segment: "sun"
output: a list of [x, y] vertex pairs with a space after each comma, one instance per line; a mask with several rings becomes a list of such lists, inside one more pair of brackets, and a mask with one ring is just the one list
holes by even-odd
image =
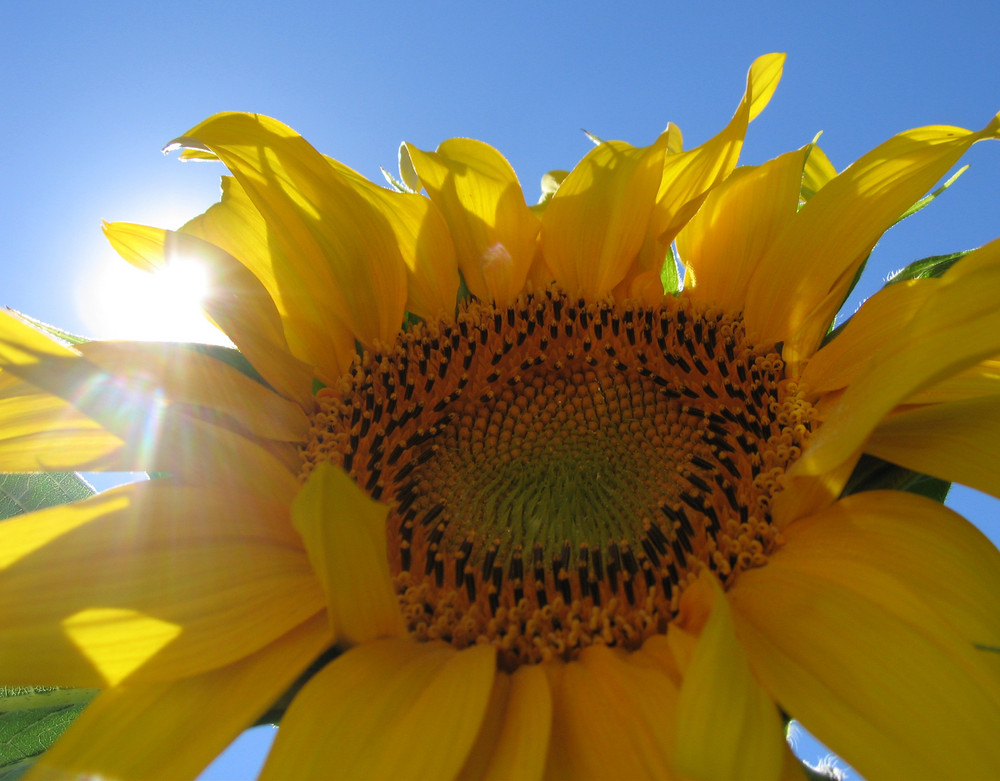
[[135, 268], [110, 252], [90, 268], [84, 281], [77, 286], [78, 294], [76, 304], [79, 315], [90, 335], [102, 339], [119, 339], [230, 344], [228, 338], [211, 323], [202, 312], [201, 304], [208, 291], [208, 279], [206, 271], [199, 261], [193, 257], [179, 256], [172, 258], [170, 265], [152, 273]]

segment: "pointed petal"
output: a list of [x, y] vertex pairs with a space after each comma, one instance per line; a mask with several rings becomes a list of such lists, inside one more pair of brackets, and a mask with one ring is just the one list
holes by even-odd
[[542, 219], [541, 245], [546, 264], [559, 284], [572, 296], [581, 294], [593, 301], [606, 295], [625, 278], [645, 240], [662, 175], [666, 141], [665, 133], [651, 147], [637, 148], [620, 141], [605, 142], [591, 150], [569, 174], [549, 202]]
[[658, 669], [628, 663], [626, 653], [595, 645], [584, 649], [577, 661], [558, 665], [547, 665], [553, 691], [553, 719], [547, 775], [554, 778], [597, 778], [611, 774], [618, 778], [669, 778], [674, 776], [671, 765], [677, 689], [666, 673]]
[[[936, 126], [919, 128], [899, 134], [859, 159], [831, 181], [810, 199], [774, 243], [748, 289], [747, 321], [749, 329], [764, 341], [785, 342], [784, 359], [794, 367], [815, 352], [828, 326], [839, 309], [856, 272], [882, 234], [977, 141], [996, 136], [1000, 125], [1000, 116], [977, 133], [954, 127]], [[800, 268], [804, 262], [809, 264], [809, 273], [788, 274], [788, 268]]]
[[774, 703], [752, 675], [744, 651], [736, 637], [730, 608], [715, 578], [705, 571], [696, 583], [688, 587], [682, 599], [698, 599], [708, 604], [711, 614], [701, 631], [686, 669], [677, 703], [675, 767], [683, 777], [724, 780], [733, 778], [778, 779], [783, 764], [785, 741], [780, 717]]
[[284, 336], [279, 315], [269, 295], [260, 282], [232, 257], [215, 246], [195, 237], [181, 233], [127, 223], [105, 224], [105, 235], [116, 251], [129, 262], [145, 270], [154, 270], [168, 264], [176, 257], [190, 257], [201, 261], [209, 276], [209, 292], [204, 303], [205, 310], [268, 382], [282, 394], [304, 406], [308, 405], [312, 376], [308, 368], [292, 356]]
[[220, 248], [244, 265], [263, 285], [277, 308], [288, 343], [293, 355], [314, 367], [318, 377], [327, 385], [332, 385], [356, 356], [355, 340], [350, 328], [325, 303], [303, 279], [298, 268], [285, 255], [280, 243], [242, 187], [232, 176], [222, 177], [222, 200], [184, 225], [179, 232], [200, 238]]
[[80, 502], [25, 515], [0, 524], [0, 622], [5, 627], [0, 662], [8, 683], [101, 687], [127, 680], [134, 683], [184, 677], [225, 665], [249, 655], [321, 610], [322, 594], [302, 551], [289, 546], [287, 523], [276, 525], [281, 510], [254, 497], [180, 486], [167, 479], [126, 486]]
[[[328, 625], [323, 616], [318, 615], [248, 657], [233, 664], [183, 680], [143, 686], [122, 686], [103, 692], [83, 712], [60, 739], [38, 759], [31, 772], [43, 777], [140, 779], [169, 781], [194, 777], [279, 697], [330, 642]], [[179, 729], [192, 738], [178, 740]]]
[[767, 54], [755, 60], [748, 74], [746, 91], [733, 117], [727, 126], [707, 142], [686, 152], [680, 152], [680, 131], [672, 124], [664, 135], [670, 152], [665, 156], [661, 178], [647, 234], [638, 258], [626, 279], [628, 290], [634, 295], [647, 286], [655, 290], [667, 249], [677, 234], [698, 209], [707, 193], [732, 172], [737, 163], [749, 122], [764, 108], [773, 94], [781, 77], [785, 54]]
[[994, 726], [1000, 718], [1000, 663], [994, 654], [975, 649], [972, 638], [995, 644], [1000, 620], [1000, 555], [969, 524], [930, 500], [895, 492], [867, 492], [843, 499], [824, 513], [789, 526], [785, 544], [764, 567], [743, 573], [728, 595], [736, 618], [737, 632], [747, 651], [755, 674], [783, 708], [866, 777], [988, 777], [1000, 761]]
[[757, 167], [739, 169], [710, 193], [701, 208], [676, 238], [678, 250], [687, 271], [684, 288], [693, 300], [732, 312], [742, 311], [745, 306], [746, 289], [752, 276], [774, 237], [795, 216], [807, 148], [784, 155]]
[[324, 587], [330, 619], [339, 642], [360, 643], [380, 637], [402, 635], [405, 629], [390, 575], [386, 547], [386, 521], [388, 506], [370, 499], [344, 471], [327, 463], [319, 463], [292, 505], [293, 523], [302, 537], [312, 566]]
[[287, 258], [321, 305], [349, 326], [356, 337], [366, 345], [393, 340], [401, 325], [406, 299], [406, 271], [392, 227], [377, 203], [370, 200], [351, 178], [340, 173], [300, 136], [283, 124], [262, 115], [225, 113], [213, 116], [173, 142], [172, 147], [208, 148], [228, 167], [267, 222]]
[[860, 375], [871, 358], [885, 345], [894, 343], [912, 324], [914, 318], [934, 295], [939, 286], [938, 280], [922, 278], [885, 287], [866, 301], [834, 338], [811, 357], [801, 375], [801, 382], [813, 397], [846, 387]]
[[443, 142], [433, 154], [404, 143], [400, 150], [401, 162], [405, 159], [447, 222], [454, 240], [460, 268], [470, 292], [484, 300], [494, 300], [501, 304], [511, 303], [522, 291], [535, 250], [539, 221], [527, 206], [515, 173], [505, 158], [495, 148], [474, 139], [454, 138]]
[[1000, 353], [1000, 311], [996, 306], [996, 290], [1000, 288], [1000, 243], [998, 239], [967, 257], [977, 259], [976, 267], [963, 275], [947, 273], [938, 280], [934, 294], [914, 317], [909, 327], [894, 342], [884, 345], [865, 365], [865, 370], [825, 412], [825, 422], [813, 435], [804, 454], [787, 473], [791, 479], [813, 477], [832, 470], [855, 453], [882, 418], [896, 405], [915, 392]]
[[489, 700], [495, 673], [495, 650], [489, 646], [473, 646], [460, 652], [439, 644], [414, 642], [405, 638], [388, 638], [354, 647], [333, 661], [305, 685], [286, 713], [274, 745], [260, 777], [262, 781], [279, 779], [380, 778], [452, 778], [460, 770], [479, 730]]
[[877, 426], [865, 447], [866, 452], [909, 469], [946, 480], [960, 483], [1000, 497], [1000, 471], [996, 468], [1000, 460], [1000, 394], [906, 409], [893, 413]]
[[479, 734], [458, 779], [491, 779], [495, 781], [506, 779], [542, 779], [548, 750], [552, 715], [552, 700], [548, 680], [543, 670], [537, 665], [524, 665], [510, 674], [498, 673], [494, 681], [494, 687]]

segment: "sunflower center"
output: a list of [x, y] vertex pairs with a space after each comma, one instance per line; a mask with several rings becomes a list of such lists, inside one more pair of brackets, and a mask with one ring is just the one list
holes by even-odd
[[320, 460], [342, 465], [370, 495], [391, 505], [386, 533], [390, 566], [409, 629], [419, 639], [442, 639], [460, 648], [482, 641], [496, 645], [507, 668], [555, 657], [569, 658], [594, 641], [636, 649], [650, 634], [664, 632], [685, 586], [706, 565], [728, 587], [745, 568], [762, 565], [776, 543], [769, 510], [780, 476], [801, 452], [814, 416], [772, 348], [749, 344], [739, 317], [694, 309], [683, 296], [655, 307], [574, 300], [551, 288], [502, 309], [473, 301], [451, 322], [425, 322], [402, 334], [392, 347], [359, 360], [339, 388], [321, 390], [303, 474]]

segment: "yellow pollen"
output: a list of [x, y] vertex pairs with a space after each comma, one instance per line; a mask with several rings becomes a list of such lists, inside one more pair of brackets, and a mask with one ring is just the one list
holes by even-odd
[[772, 347], [750, 344], [738, 315], [696, 309], [681, 295], [657, 307], [571, 299], [553, 288], [501, 308], [478, 302], [464, 304], [455, 321], [422, 322], [383, 351], [364, 355], [338, 387], [320, 390], [302, 478], [321, 460], [341, 465], [374, 498], [390, 504], [386, 533], [390, 567], [409, 630], [417, 639], [440, 639], [459, 647], [492, 642], [507, 669], [556, 657], [569, 659], [593, 642], [635, 649], [650, 635], [664, 632], [685, 586], [706, 566], [728, 587], [746, 568], [763, 566], [777, 542], [769, 511], [784, 471], [801, 454], [815, 416]]

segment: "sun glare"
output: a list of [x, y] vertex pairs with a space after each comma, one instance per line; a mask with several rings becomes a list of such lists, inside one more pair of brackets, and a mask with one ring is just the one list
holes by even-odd
[[196, 259], [181, 256], [173, 258], [168, 266], [153, 274], [140, 270], [110, 253], [88, 274], [86, 283], [77, 287], [83, 293], [77, 303], [80, 315], [93, 337], [105, 339], [123, 338], [132, 340], [194, 342], [230, 344], [225, 335], [211, 324], [201, 311], [201, 303], [207, 292], [207, 274]]

